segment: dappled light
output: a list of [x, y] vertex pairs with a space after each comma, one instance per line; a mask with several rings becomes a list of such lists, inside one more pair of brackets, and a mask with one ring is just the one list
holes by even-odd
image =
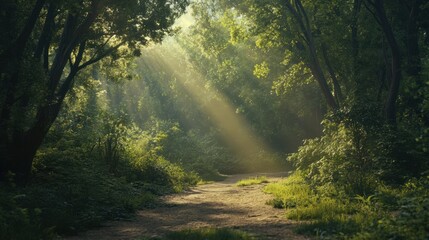
[[332, 1], [288, 0], [137, 0], [115, 1], [91, 0], [31, 0], [25, 1], [1, 0], [0, 9], [0, 239], [23, 240], [57, 239], [162, 240], [353, 239], [429, 239], [429, 24], [429, 3], [423, 0], [401, 1], [366, 0]]

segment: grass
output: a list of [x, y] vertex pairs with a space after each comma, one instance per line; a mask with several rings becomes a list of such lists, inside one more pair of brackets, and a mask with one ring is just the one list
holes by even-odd
[[241, 180], [236, 183], [237, 186], [247, 186], [260, 184], [264, 183], [268, 183], [270, 181], [268, 181], [266, 176], [259, 176], [251, 178]]
[[285, 180], [265, 186], [264, 191], [273, 195], [273, 200], [266, 202], [276, 207], [284, 208], [286, 218], [294, 220], [305, 220], [296, 230], [299, 234], [314, 235], [323, 239], [353, 239], [357, 240], [364, 239], [427, 239], [429, 235], [429, 229], [427, 224], [429, 217], [428, 209], [429, 205], [429, 178], [411, 181], [400, 188], [393, 188], [380, 185], [375, 195], [367, 196], [348, 196], [332, 186], [324, 186], [320, 188], [311, 188], [300, 173], [296, 172]]
[[[329, 197], [330, 194], [321, 195], [312, 189], [306, 182], [303, 176], [298, 172], [283, 180], [276, 183], [270, 183], [264, 189], [265, 192], [273, 195], [274, 199], [267, 202], [267, 204], [286, 209], [285, 216], [289, 219], [301, 221], [305, 219], [306, 223], [301, 225], [296, 229], [298, 233], [307, 234], [316, 234], [317, 236], [329, 234], [347, 232], [349, 233], [358, 231], [361, 227], [360, 226], [366, 225], [371, 216], [363, 219], [362, 214], [368, 214], [368, 212], [362, 213], [357, 213], [361, 210], [357, 203], [344, 199], [333, 197]], [[331, 188], [330, 191], [336, 191]]]
[[247, 233], [242, 231], [225, 228], [201, 228], [199, 229], [189, 229], [176, 232], [168, 233], [165, 237], [161, 238], [155, 237], [157, 238], [140, 238], [136, 240], [255, 240], [257, 239]]
[[299, 206], [299, 205], [304, 206], [309, 205], [315, 201], [315, 196], [311, 190], [309, 185], [305, 183], [304, 177], [303, 179], [299, 174], [295, 174], [290, 176], [284, 180], [277, 182], [268, 184], [264, 189], [264, 193], [272, 194], [275, 198], [272, 200], [266, 203], [272, 205], [277, 208], [293, 208]]

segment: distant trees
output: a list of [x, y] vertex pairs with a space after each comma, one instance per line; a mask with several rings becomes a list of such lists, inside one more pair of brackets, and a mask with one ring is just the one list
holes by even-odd
[[[279, 1], [275, 0], [257, 1], [250, 0], [246, 1], [218, 1], [225, 6], [236, 9], [254, 24], [251, 33], [261, 39], [257, 42], [263, 47], [278, 46], [284, 47], [288, 61], [293, 64], [303, 63], [311, 72], [312, 76], [318, 83], [328, 106], [336, 111], [339, 107], [353, 103], [357, 99], [368, 101], [378, 101], [383, 107], [385, 120], [392, 125], [396, 125], [398, 99], [401, 95], [401, 81], [411, 77], [417, 80], [422, 73], [422, 54], [427, 43], [428, 24], [426, 19], [427, 9], [421, 0], [389, 2], [381, 0], [360, 0], [321, 2], [314, 2], [302, 0], [295, 0]], [[412, 84], [416, 83], [423, 87], [422, 81], [417, 81]]]
[[40, 0], [28, 1], [15, 1], [7, 0], [0, 3], [0, 26], [2, 33], [0, 45], [0, 174], [1, 178], [8, 172], [15, 173], [18, 180], [25, 180], [29, 176], [33, 158], [50, 127], [56, 118], [66, 95], [73, 87], [76, 75], [85, 68], [104, 59], [108, 63], [127, 55], [138, 55], [140, 47], [152, 41], [159, 41], [170, 32], [175, 19], [183, 12], [188, 4], [187, 0], [164, 1], [160, 0], [142, 1], [132, 0], [110, 1], [93, 0], [71, 1], [67, 0], [59, 1]]
[[[264, 61], [255, 65], [254, 75], [270, 80], [276, 92], [286, 96], [304, 88], [309, 92], [310, 83], [316, 83], [319, 91], [323, 97], [322, 105], [328, 108], [324, 129], [326, 142], [316, 140], [305, 144], [309, 148], [330, 149], [322, 144], [330, 145], [334, 149], [340, 149], [328, 140], [330, 135], [334, 138], [346, 133], [352, 144], [342, 146], [347, 153], [340, 160], [336, 166], [358, 166], [359, 170], [343, 170], [366, 173], [372, 177], [378, 174], [385, 176], [401, 176], [395, 179], [415, 174], [428, 168], [429, 163], [424, 156], [428, 157], [428, 148], [423, 146], [429, 143], [429, 110], [428, 105], [429, 87], [424, 79], [428, 79], [428, 33], [428, 3], [418, 0], [406, 1], [360, 0], [336, 1], [283, 0], [261, 0], [229, 1], [219, 0], [215, 2], [199, 1], [212, 8], [207, 15], [213, 18], [223, 18], [230, 15], [235, 16], [235, 20], [226, 24], [207, 23], [199, 21], [203, 29], [214, 29], [207, 34], [213, 34], [221, 24], [228, 27], [231, 40], [243, 37], [268, 55], [258, 54]], [[311, 166], [315, 169], [323, 162], [335, 165], [331, 156], [323, 156], [313, 161]], [[315, 95], [307, 97], [306, 101], [297, 101], [293, 103], [303, 107], [318, 101]], [[310, 161], [309, 155], [301, 154], [298, 161]], [[368, 159], [374, 160], [372, 171], [365, 171], [369, 165]], [[328, 154], [338, 156], [334, 150]], [[227, 46], [220, 41], [221, 48]]]
[[192, 5], [192, 11], [196, 20], [195, 24], [189, 28], [187, 32], [177, 37], [180, 45], [187, 53], [193, 68], [197, 69], [209, 88], [221, 93], [234, 107], [237, 115], [245, 118], [255, 133], [260, 137], [271, 147], [277, 151], [286, 153], [295, 151], [303, 139], [313, 137], [321, 134], [320, 122], [324, 114], [325, 107], [319, 104], [321, 94], [315, 90], [313, 83], [304, 83], [285, 94], [287, 88], [278, 83], [278, 77], [288, 67], [278, 63], [283, 61], [284, 47], [279, 45], [264, 48], [258, 46], [258, 37], [253, 35], [254, 23], [235, 9], [223, 8], [220, 2], [212, 5], [213, 1], [201, 1]]

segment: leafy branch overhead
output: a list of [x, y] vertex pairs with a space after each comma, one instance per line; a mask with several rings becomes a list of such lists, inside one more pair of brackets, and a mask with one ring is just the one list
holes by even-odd
[[[39, 0], [22, 3], [14, 1], [2, 1], [1, 8], [6, 14], [2, 15], [1, 23], [9, 25], [14, 31], [6, 32], [0, 46], [1, 97], [0, 133], [1, 139], [1, 145], [5, 145], [7, 150], [2, 155], [7, 157], [2, 162], [2, 172], [12, 170], [23, 175], [28, 175], [33, 157], [50, 127], [56, 118], [66, 95], [72, 89], [78, 72], [91, 65], [105, 59], [116, 60], [130, 54], [139, 55], [140, 48], [152, 42], [159, 42], [167, 35], [173, 31], [172, 26], [175, 19], [183, 13], [188, 4], [188, 0], [178, 0], [166, 1], [162, 0], [142, 1], [135, 0], [109, 1], [94, 0], [76, 1], [58, 1]], [[22, 87], [37, 85], [39, 99], [34, 97], [34, 93]], [[27, 113], [17, 118], [15, 111]], [[39, 69], [37, 75], [31, 74], [35, 69]], [[2, 24], [2, 30], [7, 27]]]

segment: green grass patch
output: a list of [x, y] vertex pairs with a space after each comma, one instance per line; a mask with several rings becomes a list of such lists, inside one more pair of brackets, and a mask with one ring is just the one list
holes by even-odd
[[247, 186], [260, 184], [264, 183], [268, 183], [269, 182], [266, 176], [258, 176], [256, 177], [250, 178], [241, 180], [236, 183], [237, 186]]
[[325, 239], [427, 239], [429, 235], [428, 221], [429, 217], [428, 211], [429, 207], [429, 177], [411, 181], [400, 187], [388, 187], [380, 185], [375, 195], [367, 196], [349, 196], [329, 185], [325, 185], [317, 189], [311, 188], [299, 171], [284, 180], [266, 185], [264, 191], [273, 195], [274, 199], [267, 203], [277, 207], [285, 208], [285, 216], [289, 219], [306, 221], [295, 230], [299, 233], [316, 236]]
[[139, 238], [136, 240], [256, 240], [256, 238], [247, 233], [242, 231], [225, 228], [201, 228], [199, 229], [189, 229], [176, 232], [168, 233], [165, 237], [161, 238]]
[[299, 233], [319, 236], [339, 234], [340, 235], [349, 235], [359, 231], [371, 221], [373, 213], [366, 207], [369, 201], [362, 201], [339, 197], [341, 195], [333, 188], [326, 186], [321, 190], [323, 194], [314, 189], [306, 182], [304, 177], [299, 171], [284, 180], [276, 183], [270, 183], [264, 189], [265, 192], [273, 195], [274, 199], [267, 202], [267, 204], [286, 209], [285, 216], [289, 219], [301, 221], [305, 220], [306, 224], [302, 224], [295, 230]]
[[283, 180], [278, 182], [270, 183], [264, 188], [264, 192], [274, 195], [274, 199], [267, 202], [267, 204], [273, 205], [274, 207], [281, 208], [293, 208], [299, 206], [306, 206], [311, 204], [315, 202], [315, 195], [311, 190], [309, 185], [307, 184], [302, 176], [298, 174], [294, 174]]
[[247, 233], [243, 231], [226, 228], [201, 228], [199, 229], [188, 229], [176, 232], [172, 232], [163, 237], [140, 237], [135, 240], [256, 240], [256, 238]]
[[168, 234], [166, 237], [169, 240], [203, 240], [201, 239], [208, 240], [256, 240], [247, 233], [242, 231], [224, 228], [219, 229], [213, 228], [204, 228], [202, 229], [193, 229], [185, 230]]

